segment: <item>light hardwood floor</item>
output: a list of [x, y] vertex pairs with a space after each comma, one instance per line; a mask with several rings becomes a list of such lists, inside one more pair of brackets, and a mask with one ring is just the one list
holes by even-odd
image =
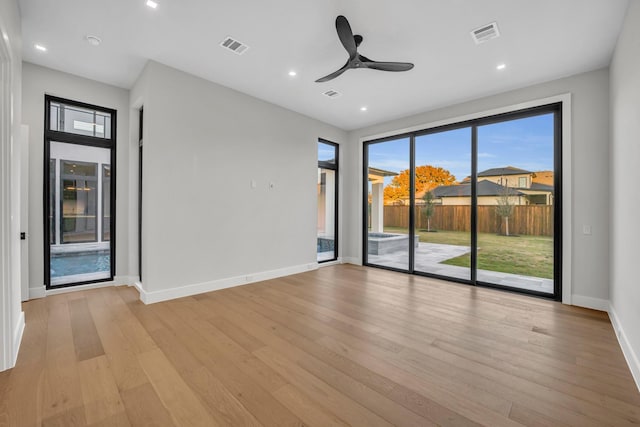
[[137, 425], [144, 426], [289, 426], [293, 425], [426, 426], [436, 425], [469, 426], [628, 426], [640, 424], [640, 395], [632, 379], [606, 314], [538, 299], [379, 270], [346, 265], [148, 306], [143, 305], [132, 287], [107, 288], [53, 296], [23, 304], [27, 323], [16, 368], [0, 374], [0, 424], [15, 426]]

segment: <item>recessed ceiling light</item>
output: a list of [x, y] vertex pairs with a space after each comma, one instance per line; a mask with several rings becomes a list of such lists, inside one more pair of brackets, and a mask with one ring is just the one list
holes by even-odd
[[366, 112], [368, 108], [365, 106], [361, 107], [360, 110], [364, 112], [365, 110]]
[[506, 64], [502, 63], [500, 65], [499, 63], [496, 67], [497, 70], [504, 70], [506, 68]]
[[9, 38], [7, 34], [3, 32], [2, 34], [5, 41], [9, 41]]
[[98, 46], [100, 45], [102, 41], [99, 37], [92, 35], [89, 35], [85, 36], [85, 38], [88, 43], [93, 46]]
[[297, 74], [297, 72], [293, 70], [292, 70], [288, 72], [288, 75], [292, 77], [296, 76]]
[[40, 51], [45, 52], [47, 51], [47, 48], [45, 46], [38, 44], [34, 44], [34, 48]]
[[156, 9], [158, 7], [158, 3], [152, 0], [147, 0], [146, 5], [151, 8], [154, 9]]

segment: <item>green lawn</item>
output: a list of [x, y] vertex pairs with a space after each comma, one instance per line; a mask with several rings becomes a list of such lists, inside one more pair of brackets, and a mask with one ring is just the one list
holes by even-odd
[[[552, 237], [536, 236], [504, 236], [488, 233], [478, 233], [478, 265], [479, 269], [553, 279], [553, 241]], [[470, 233], [445, 231], [429, 232], [419, 231], [420, 242], [438, 243], [456, 245], [470, 246]], [[444, 264], [466, 267], [470, 267], [470, 254], [443, 261]], [[396, 233], [407, 233], [406, 229], [391, 227], [385, 227], [385, 232]]]

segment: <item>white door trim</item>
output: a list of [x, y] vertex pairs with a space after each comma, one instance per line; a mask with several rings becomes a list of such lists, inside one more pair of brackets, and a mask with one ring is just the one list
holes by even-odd
[[[14, 131], [13, 124], [13, 75], [12, 71], [15, 61], [7, 38], [0, 36], [0, 346], [0, 371], [14, 367], [24, 327], [24, 317], [21, 312], [13, 319], [16, 309], [15, 304], [20, 304], [19, 283], [14, 283], [20, 271], [14, 271], [16, 264], [19, 264], [19, 247], [17, 230], [20, 218], [15, 218], [14, 203], [17, 190], [12, 186], [16, 170], [13, 164], [15, 148], [13, 138]], [[4, 35], [5, 31], [0, 31]]]

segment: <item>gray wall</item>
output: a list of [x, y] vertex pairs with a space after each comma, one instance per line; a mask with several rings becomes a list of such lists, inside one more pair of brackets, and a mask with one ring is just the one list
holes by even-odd
[[25, 62], [23, 66], [23, 123], [29, 126], [29, 168], [30, 172], [29, 193], [29, 288], [41, 290], [44, 285], [43, 232], [43, 167], [44, 145], [44, 95], [48, 94], [117, 110], [117, 148], [116, 219], [117, 223], [116, 244], [116, 276], [129, 276], [128, 238], [129, 212], [128, 200], [129, 176], [129, 92], [130, 91]]
[[[606, 68], [504, 93], [432, 111], [350, 132], [345, 167], [346, 175], [344, 180], [350, 184], [345, 189], [345, 198], [354, 202], [347, 206], [345, 228], [348, 232], [344, 256], [361, 261], [361, 213], [359, 177], [362, 173], [360, 138], [467, 115], [570, 92], [572, 96], [572, 175], [563, 179], [571, 179], [573, 191], [572, 210], [573, 217], [566, 227], [570, 227], [573, 235], [572, 273], [573, 293], [596, 305], [606, 305], [608, 298], [608, 284], [609, 210], [606, 201], [608, 192], [609, 156], [608, 144], [609, 132], [609, 74]], [[593, 234], [589, 237], [582, 234], [582, 224], [592, 225]]]
[[640, 210], [640, 192], [637, 187], [640, 182], [640, 168], [638, 163], [640, 159], [640, 2], [631, 0], [623, 29], [620, 35], [611, 66], [611, 169], [610, 197], [611, 239], [610, 264], [611, 268], [610, 293], [611, 313], [614, 321], [618, 323], [618, 334], [639, 386], [640, 382], [640, 289], [638, 278], [638, 268], [640, 225], [638, 218]]
[[[144, 103], [143, 230], [143, 289], [149, 292], [160, 291], [262, 272], [315, 263], [316, 257], [317, 195], [317, 142], [320, 137], [339, 143], [346, 139], [346, 133], [334, 127], [157, 63], [150, 61], [131, 93], [132, 108]], [[251, 189], [250, 180], [255, 180], [258, 187]], [[270, 181], [276, 186], [270, 189]]]

